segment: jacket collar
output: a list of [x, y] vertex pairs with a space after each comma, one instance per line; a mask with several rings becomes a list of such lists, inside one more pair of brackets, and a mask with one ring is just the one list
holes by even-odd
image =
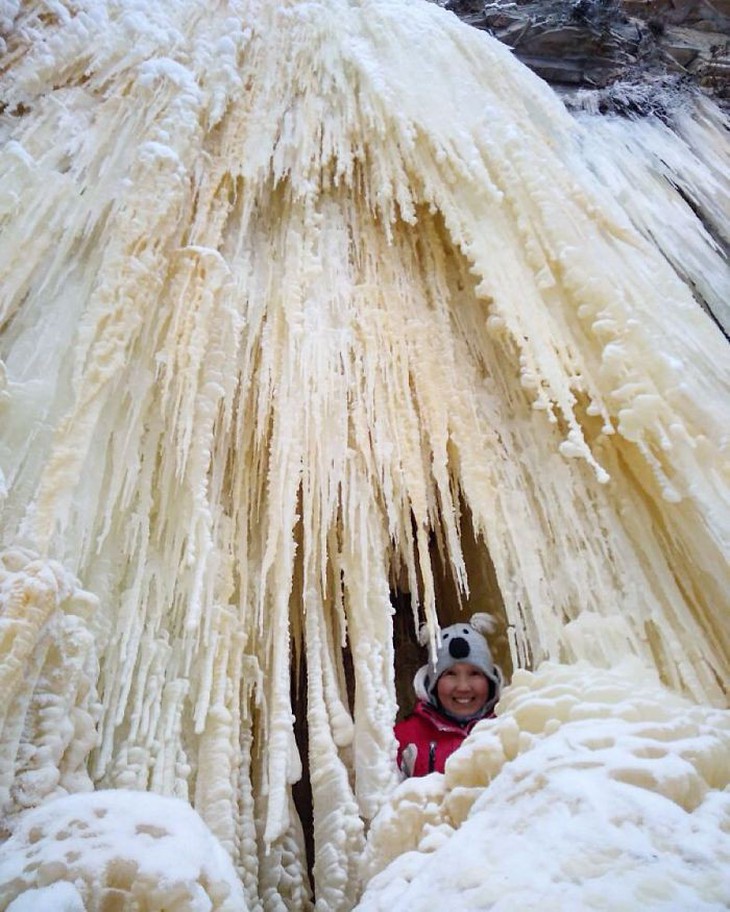
[[440, 731], [459, 733], [469, 732], [475, 723], [485, 717], [484, 716], [459, 722], [446, 716], [435, 708], [432, 704], [419, 700], [414, 709], [414, 714], [426, 719]]

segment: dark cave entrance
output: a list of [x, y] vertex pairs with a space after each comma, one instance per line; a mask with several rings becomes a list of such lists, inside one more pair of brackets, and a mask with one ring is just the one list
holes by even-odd
[[[475, 535], [469, 510], [461, 504], [460, 536], [469, 587], [468, 596], [459, 591], [450, 567], [444, 561], [432, 536], [431, 555], [439, 623], [442, 627], [470, 618], [473, 613], [485, 611], [497, 619], [497, 631], [488, 637], [492, 658], [501, 668], [507, 681], [512, 675], [512, 661], [508, 643], [507, 622], [504, 603], [492, 561], [485, 543]], [[418, 642], [409, 592], [396, 585], [391, 588], [391, 602], [394, 608], [393, 637], [395, 656], [395, 680], [399, 720], [410, 712], [415, 702], [412, 684], [413, 677], [420, 666], [428, 660], [428, 652]]]
[[[431, 554], [439, 622], [442, 627], [470, 617], [474, 612], [486, 612], [496, 617], [498, 628], [488, 639], [494, 661], [501, 667], [506, 680], [510, 679], [513, 668], [508, 643], [506, 614], [494, 567], [485, 542], [475, 535], [469, 510], [461, 504], [460, 535], [469, 588], [468, 596], [459, 592], [450, 567], [439, 552], [435, 536], [432, 537]], [[410, 593], [395, 582], [391, 584], [391, 602], [393, 610], [394, 675], [399, 719], [411, 712], [415, 701], [412, 684], [414, 674], [428, 659], [427, 649], [418, 644]], [[314, 857], [313, 818], [308, 748], [307, 703], [307, 669], [305, 656], [301, 654], [292, 657], [292, 705], [295, 716], [294, 732], [302, 761], [303, 772], [301, 780], [293, 786], [293, 799], [303, 827], [310, 881]], [[349, 642], [341, 653], [347, 686], [350, 710], [354, 705], [354, 679]]]

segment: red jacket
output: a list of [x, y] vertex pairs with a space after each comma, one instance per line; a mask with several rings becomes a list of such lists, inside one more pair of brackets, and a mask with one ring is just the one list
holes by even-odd
[[435, 771], [443, 773], [446, 760], [458, 748], [481, 718], [473, 719], [462, 724], [448, 718], [431, 705], [420, 700], [412, 713], [395, 726], [394, 732], [399, 744], [397, 758], [399, 768], [408, 776], [422, 776]]

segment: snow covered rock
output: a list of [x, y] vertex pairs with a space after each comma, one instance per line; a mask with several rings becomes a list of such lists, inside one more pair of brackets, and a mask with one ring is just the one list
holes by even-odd
[[0, 868], [0, 909], [15, 912], [44, 909], [48, 912], [79, 912], [83, 910], [173, 910], [180, 912], [243, 912], [246, 908], [242, 887], [230, 858], [196, 812], [182, 800], [146, 793], [116, 790], [73, 795], [55, 800], [24, 814], [10, 840], [5, 843]]

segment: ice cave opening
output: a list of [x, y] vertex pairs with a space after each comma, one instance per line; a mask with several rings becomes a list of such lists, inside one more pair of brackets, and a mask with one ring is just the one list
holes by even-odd
[[[570, 909], [718, 912], [729, 907], [730, 821], [728, 386], [728, 150], [726, 113], [700, 92], [649, 86], [653, 104], [601, 115], [591, 92], [571, 110], [503, 45], [426, 0], [159, 0], [1, 0], [0, 5], [0, 814], [0, 910], [233, 910]], [[494, 719], [483, 721], [440, 774], [399, 782], [392, 728], [409, 697], [418, 622], [431, 632], [474, 609], [495, 614], [494, 652], [510, 679]]]

